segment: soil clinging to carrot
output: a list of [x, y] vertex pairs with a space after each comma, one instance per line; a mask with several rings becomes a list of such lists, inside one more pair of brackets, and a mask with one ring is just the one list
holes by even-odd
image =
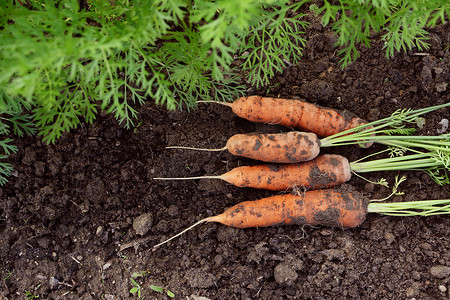
[[339, 221], [340, 217], [339, 210], [336, 208], [328, 208], [326, 211], [320, 212], [314, 215], [314, 221], [318, 224], [325, 224], [326, 226], [333, 227], [339, 227], [341, 226]]
[[332, 182], [336, 182], [337, 181], [337, 177], [335, 173], [331, 172], [327, 172], [325, 173], [320, 170], [317, 166], [313, 166], [309, 174], [308, 180], [309, 182], [311, 187], [318, 187], [323, 186]]

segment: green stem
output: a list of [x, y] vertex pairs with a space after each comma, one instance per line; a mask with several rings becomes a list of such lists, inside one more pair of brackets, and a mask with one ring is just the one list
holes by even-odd
[[442, 200], [430, 200], [418, 201], [404, 202], [382, 203], [369, 203], [367, 209], [367, 213], [376, 213], [385, 215], [398, 216], [427, 216], [443, 214], [450, 214], [450, 199], [444, 199]]
[[350, 163], [350, 168], [353, 174], [381, 171], [403, 171], [407, 170], [414, 171], [424, 171], [431, 177], [434, 182], [440, 185], [446, 185], [450, 183], [450, 179], [448, 174], [450, 174], [450, 153], [442, 151], [434, 151], [422, 152], [412, 149], [407, 149], [415, 154], [404, 155], [368, 161], [363, 161], [367, 158], [390, 150], [386, 149]]
[[[375, 142], [384, 141], [396, 142], [401, 140], [410, 141], [419, 141], [430, 140], [449, 139], [449, 135], [445, 135], [436, 137], [429, 137], [425, 138], [416, 136], [392, 136], [387, 133], [390, 131], [385, 128], [390, 128], [395, 131], [403, 123], [413, 122], [420, 115], [445, 107], [450, 106], [450, 102], [445, 104], [434, 106], [416, 110], [410, 110], [398, 112], [386, 118], [375, 121], [355, 127], [325, 138], [321, 139], [321, 147], [339, 146], [353, 144], [361, 144], [373, 141]], [[420, 142], [414, 145], [419, 146]], [[435, 144], [439, 144], [436, 141]]]
[[382, 130], [376, 131], [368, 129], [367, 131], [353, 133], [345, 136], [341, 136], [331, 139], [328, 137], [321, 139], [321, 147], [341, 146], [345, 145], [366, 143], [371, 141], [383, 144], [396, 146], [399, 145], [408, 145], [414, 147], [420, 147], [424, 148], [431, 146], [450, 147], [450, 134], [435, 136], [423, 136], [401, 135], [391, 135], [388, 133], [392, 130]]
[[371, 161], [363, 162], [351, 162], [350, 165], [352, 172], [363, 173], [381, 171], [408, 170], [422, 170], [434, 167], [445, 167], [444, 163], [438, 159], [433, 157], [428, 153], [424, 153], [422, 154], [416, 154], [408, 155], [397, 157], [381, 159]]

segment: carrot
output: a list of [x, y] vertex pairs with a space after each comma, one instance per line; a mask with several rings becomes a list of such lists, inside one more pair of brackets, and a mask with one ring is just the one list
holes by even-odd
[[320, 151], [320, 141], [314, 133], [308, 133], [291, 131], [293, 132], [273, 134], [237, 134], [229, 138], [225, 147], [218, 149], [207, 149], [176, 146], [171, 146], [166, 148], [186, 149], [208, 151], [219, 151], [228, 150], [231, 154], [262, 161], [277, 163], [294, 163], [304, 161], [308, 161], [316, 157]]
[[250, 187], [254, 188], [278, 191], [282, 191], [296, 187], [302, 187], [308, 189], [317, 189], [335, 187], [351, 179], [351, 171], [349, 162], [345, 157], [338, 155], [323, 154], [310, 161], [297, 164], [267, 165], [245, 166], [237, 167], [226, 173], [218, 176], [206, 176], [179, 178], [152, 178], [156, 180], [177, 180], [200, 179], [204, 178], [209, 179], [220, 179], [239, 187]]
[[[302, 193], [278, 195], [253, 201], [246, 201], [235, 205], [221, 214], [202, 219], [184, 230], [157, 245], [153, 246], [153, 250], [201, 224], [207, 222], [217, 222], [229, 226], [239, 228], [264, 227], [282, 225], [319, 225], [343, 228], [353, 228], [362, 224], [365, 220], [368, 213], [376, 213], [389, 216], [429, 216], [450, 214], [450, 199], [383, 203], [378, 199], [370, 200], [360, 193], [354, 190], [351, 186], [345, 185], [337, 189], [326, 189], [309, 191]], [[392, 193], [388, 198], [396, 193], [396, 188]]]
[[[229, 106], [235, 114], [242, 118], [255, 122], [274, 124], [279, 124], [291, 128], [300, 128], [307, 131], [315, 133], [318, 137], [327, 137], [358, 126], [366, 123], [365, 121], [346, 112], [339, 112], [333, 109], [321, 107], [301, 100], [285, 99], [281, 99], [257, 96], [252, 96], [248, 97], [242, 97], [236, 100], [233, 103], [217, 102]], [[200, 102], [216, 102], [214, 101], [197, 101]]]
[[310, 161], [296, 164], [266, 165], [244, 166], [235, 168], [230, 171], [218, 176], [203, 176], [179, 178], [152, 178], [156, 180], [178, 180], [201, 179], [220, 179], [239, 187], [249, 187], [268, 190], [281, 191], [298, 187], [302, 187], [308, 190], [334, 187], [350, 180], [353, 173], [360, 177], [359, 173], [363, 173], [385, 171], [415, 171], [422, 170], [428, 173], [433, 180], [440, 185], [445, 185], [449, 183], [449, 178], [446, 174], [450, 172], [447, 153], [443, 147], [438, 151], [421, 152], [415, 149], [412, 154], [406, 154], [392, 157], [366, 161], [367, 158], [386, 152], [390, 152], [393, 150], [388, 148], [377, 153], [371, 154], [356, 161], [350, 162], [343, 156], [331, 154], [323, 154]]
[[294, 224], [303, 225], [321, 225], [333, 227], [350, 228], [358, 226], [363, 223], [366, 217], [368, 202], [367, 198], [360, 193], [355, 191], [350, 191], [342, 187], [338, 189], [328, 189], [308, 191], [300, 194], [290, 194], [278, 195], [261, 199], [254, 201], [248, 201], [240, 203], [228, 209], [223, 213], [218, 215], [205, 218], [165, 241], [153, 247], [154, 249], [198, 225], [207, 222], [217, 222], [229, 226], [239, 228], [262, 227], [281, 225], [290, 225]]
[[[258, 122], [279, 123], [291, 127], [295, 127], [295, 120], [301, 118], [301, 123], [306, 125], [298, 126], [314, 133], [318, 136], [327, 136], [320, 139], [318, 143], [320, 147], [329, 147], [356, 144], [364, 148], [370, 147], [374, 142], [384, 144], [390, 146], [407, 148], [414, 147], [426, 149], [435, 148], [437, 144], [442, 146], [442, 140], [446, 140], [445, 136], [415, 136], [411, 135], [415, 130], [412, 128], [405, 128], [402, 124], [416, 122], [418, 117], [426, 113], [450, 106], [450, 102], [440, 105], [433, 106], [415, 110], [398, 110], [388, 117], [368, 123], [356, 117], [351, 118], [330, 109], [316, 107], [315, 110], [323, 109], [319, 112], [314, 113], [314, 109], [310, 112], [302, 111], [295, 113], [299, 108], [294, 106], [298, 105], [302, 108], [312, 104], [307, 103], [299, 105], [303, 101], [268, 98], [263, 98], [259, 96], [252, 96], [247, 98], [240, 98], [233, 103], [225, 103], [213, 101], [197, 101], [200, 102], [214, 102], [223, 104], [232, 107], [235, 111], [244, 115], [248, 115], [249, 120]], [[330, 128], [338, 133], [330, 134], [333, 132], [324, 133], [323, 128]], [[288, 103], [285, 109], [281, 108], [278, 102]], [[265, 116], [259, 116], [258, 114], [262, 113], [262, 108], [267, 109]], [[228, 149], [226, 147], [222, 149], [214, 149], [215, 151]]]

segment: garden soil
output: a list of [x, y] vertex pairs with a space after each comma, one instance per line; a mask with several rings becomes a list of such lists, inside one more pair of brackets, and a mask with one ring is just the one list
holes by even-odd
[[[121, 299], [139, 299], [139, 293], [130, 294], [132, 287], [140, 290], [141, 299], [169, 299], [168, 290], [178, 299], [202, 300], [216, 299], [449, 299], [450, 283], [450, 218], [446, 216], [420, 217], [392, 217], [370, 214], [364, 224], [354, 229], [296, 226], [237, 229], [214, 223], [203, 224], [154, 251], [151, 247], [205, 217], [218, 214], [237, 203], [277, 194], [273, 192], [235, 187], [220, 180], [154, 181], [153, 177], [179, 177], [221, 174], [237, 166], [256, 164], [251, 160], [233, 156], [226, 152], [200, 152], [164, 148], [170, 145], [194, 146], [206, 148], [222, 148], [232, 134], [255, 132], [280, 132], [290, 130], [277, 125], [254, 124], [235, 116], [228, 107], [214, 104], [202, 104], [192, 110], [169, 111], [150, 100], [140, 108], [136, 130], [124, 130], [111, 116], [102, 113], [94, 124], [85, 124], [61, 137], [54, 145], [44, 145], [38, 135], [17, 140], [19, 151], [9, 159], [16, 169], [8, 184], [0, 189], [0, 299]], [[249, 88], [247, 94], [298, 99], [354, 113], [370, 121], [388, 116], [398, 109], [419, 108], [450, 102], [450, 24], [430, 30], [430, 50], [401, 52], [391, 59], [385, 57], [381, 37], [374, 34], [371, 48], [360, 47], [361, 57], [346, 69], [339, 67], [335, 36], [316, 19], [310, 17], [311, 27], [306, 34], [308, 41], [301, 63], [288, 67], [274, 78], [270, 85], [261, 89]], [[396, 175], [406, 175], [408, 180], [399, 186], [404, 196], [395, 196], [389, 201], [407, 201], [450, 198], [450, 186], [438, 186], [424, 172], [367, 173], [367, 179], [375, 181], [383, 177], [392, 183]], [[425, 115], [426, 123], [417, 134], [434, 135], [441, 131], [448, 132], [441, 121], [450, 118], [449, 108]], [[371, 199], [383, 198], [392, 191], [354, 176], [348, 183]], [[339, 153], [352, 161], [384, 148], [376, 145], [367, 150], [352, 146], [323, 149], [325, 153]], [[161, 292], [155, 291], [153, 286], [164, 288]]]

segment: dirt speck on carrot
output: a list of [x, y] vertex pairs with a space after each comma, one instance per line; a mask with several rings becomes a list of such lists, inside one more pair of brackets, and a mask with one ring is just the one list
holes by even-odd
[[313, 165], [315, 166], [312, 166], [307, 179], [309, 184], [306, 186], [310, 189], [314, 189], [318, 188], [322, 186], [327, 187], [332, 187], [333, 183], [337, 182], [337, 176], [335, 172], [325, 172], [321, 171], [317, 165]]
[[330, 227], [338, 227], [340, 226], [339, 219], [339, 210], [336, 208], [329, 208], [322, 212], [318, 212], [314, 217], [314, 222], [316, 222], [324, 225]]

